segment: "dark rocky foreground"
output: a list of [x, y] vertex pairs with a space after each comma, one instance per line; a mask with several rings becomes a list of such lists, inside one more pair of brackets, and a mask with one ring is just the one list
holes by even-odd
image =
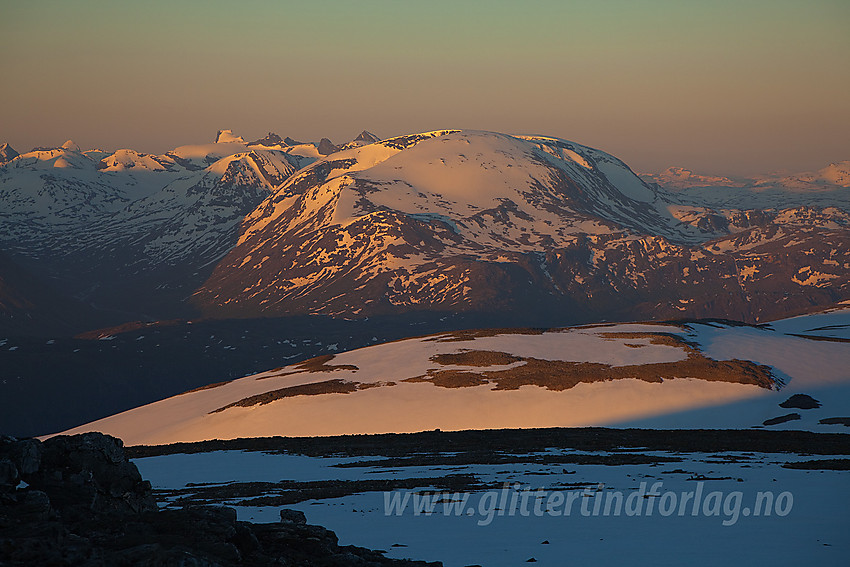
[[389, 559], [380, 552], [352, 546], [339, 546], [336, 535], [320, 526], [308, 525], [303, 514], [289, 510], [282, 510], [280, 524], [256, 524], [238, 521], [233, 508], [201, 506], [170, 510], [158, 510], [150, 483], [143, 480], [136, 466], [127, 460], [121, 440], [97, 433], [55, 437], [44, 442], [0, 436], [0, 565], [169, 566], [293, 565], [316, 566], [375, 566], [396, 565], [421, 566], [442, 564]]

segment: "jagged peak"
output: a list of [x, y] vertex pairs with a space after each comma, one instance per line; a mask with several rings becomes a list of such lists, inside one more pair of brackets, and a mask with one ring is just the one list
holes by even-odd
[[341, 149], [335, 145], [327, 138], [322, 138], [317, 146], [317, 150], [319, 154], [323, 155], [327, 155], [332, 154], [337, 152]]
[[380, 138], [375, 135], [367, 130], [363, 130], [354, 140], [356, 142], [360, 141], [370, 143], [374, 143], [380, 141]]
[[248, 143], [248, 145], [256, 145], [271, 146], [278, 145], [286, 143], [284, 139], [277, 134], [273, 132], [269, 132], [265, 137]]
[[244, 143], [244, 139], [240, 136], [235, 135], [231, 129], [227, 129], [225, 130], [219, 130], [216, 137], [215, 143]]
[[80, 152], [81, 150], [80, 146], [73, 141], [74, 140], [69, 139], [63, 144], [62, 144], [61, 148], [66, 150]]
[[10, 161], [19, 155], [19, 153], [7, 143], [3, 143], [0, 147], [0, 162], [5, 162]]

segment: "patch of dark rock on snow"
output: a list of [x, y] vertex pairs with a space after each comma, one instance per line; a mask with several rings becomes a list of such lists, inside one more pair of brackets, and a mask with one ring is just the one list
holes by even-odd
[[806, 394], [794, 394], [785, 401], [779, 404], [780, 407], [787, 409], [803, 409], [803, 410], [820, 408], [822, 404], [817, 400]]
[[822, 459], [820, 460], [812, 460], [800, 462], [789, 462], [784, 464], [783, 468], [807, 470], [850, 470], [850, 459]]
[[842, 425], [850, 427], [850, 417], [833, 417], [829, 418], [826, 418], [819, 420], [819, 424], [830, 425]]
[[283, 509], [280, 523], [257, 525], [239, 521], [233, 507], [198, 506], [158, 511], [150, 483], [143, 480], [136, 466], [127, 460], [121, 440], [98, 433], [88, 433], [83, 435], [54, 437], [44, 442], [0, 436], [0, 565], [65, 565], [114, 566], [122, 565], [197, 566], [273, 565], [370, 566], [401, 565], [436, 566], [441, 564], [388, 559], [379, 552], [352, 546], [339, 546], [336, 534], [320, 526], [307, 525], [304, 513]]
[[[286, 506], [309, 500], [323, 500], [367, 492], [385, 492], [402, 489], [410, 490], [424, 486], [430, 486], [436, 489], [452, 492], [482, 490], [489, 488], [498, 488], [498, 484], [484, 484], [475, 475], [462, 474], [449, 474], [441, 477], [417, 478], [342, 480], [297, 481], [228, 483], [224, 485], [196, 485], [178, 489], [157, 491], [158, 498], [171, 500], [182, 506], [213, 504], [226, 501], [231, 502], [238, 506]], [[299, 518], [295, 513], [281, 512], [281, 521], [298, 522]]]
[[801, 419], [801, 415], [795, 412], [788, 414], [768, 419], [762, 422], [764, 426], [776, 425], [790, 421], [799, 420]]
[[327, 138], [322, 138], [317, 146], [317, 150], [319, 154], [324, 155], [329, 155], [338, 152], [339, 148], [335, 145]]
[[434, 454], [423, 454], [406, 457], [397, 457], [340, 463], [332, 466], [336, 468], [378, 467], [391, 469], [401, 467], [444, 466], [465, 466], [475, 464], [486, 464], [531, 463], [548, 465], [565, 464], [598, 465], [616, 466], [681, 462], [681, 457], [671, 456], [647, 455], [636, 453], [598, 454], [594, 455], [572, 454], [557, 455], [543, 454], [523, 455], [499, 453], [478, 450], [454, 455]]
[[280, 514], [281, 522], [287, 523], [300, 524], [307, 524], [306, 516], [303, 512], [295, 510], [287, 509], [281, 509]]

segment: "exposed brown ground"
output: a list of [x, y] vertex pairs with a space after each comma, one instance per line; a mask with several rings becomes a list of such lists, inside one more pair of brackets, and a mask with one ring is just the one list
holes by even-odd
[[316, 395], [334, 393], [350, 393], [357, 390], [359, 383], [346, 381], [339, 379], [334, 379], [325, 381], [293, 386], [283, 388], [248, 397], [219, 408], [209, 413], [215, 413], [223, 411], [232, 407], [248, 407], [267, 404], [280, 399], [303, 395]]
[[514, 390], [526, 385], [535, 385], [555, 391], [562, 391], [573, 387], [582, 382], [587, 383], [631, 378], [652, 382], [659, 382], [676, 378], [695, 378], [704, 380], [756, 385], [768, 389], [774, 387], [774, 380], [769, 367], [742, 360], [717, 361], [701, 356], [692, 356], [684, 361], [626, 366], [614, 366], [598, 363], [555, 361], [524, 357], [525, 364], [507, 370], [477, 372], [453, 370], [432, 370], [426, 375], [404, 380], [410, 382], [429, 382], [442, 387], [463, 387], [494, 383], [494, 390]]
[[[256, 378], [259, 380], [269, 378], [287, 376], [305, 372], [326, 372], [344, 370], [349, 370], [356, 371], [360, 369], [354, 365], [333, 365], [327, 364], [336, 356], [331, 354], [326, 354], [315, 357], [294, 365], [295, 370], [287, 372], [281, 372], [267, 376]], [[271, 372], [283, 371], [285, 367], [280, 367], [272, 370]]]
[[397, 382], [387, 381], [381, 381], [370, 383], [362, 383], [354, 381], [347, 381], [340, 379], [333, 379], [324, 381], [286, 387], [245, 398], [217, 409], [208, 413], [217, 413], [233, 407], [248, 407], [267, 404], [280, 399], [297, 396], [308, 395], [317, 395], [337, 393], [347, 394], [356, 391], [369, 389], [377, 387], [386, 387], [395, 386]]
[[182, 393], [180, 395], [216, 388], [227, 384], [233, 381], [228, 379], [228, 381], [224, 381], [206, 385], [195, 388]]
[[[720, 361], [707, 358], [691, 343], [674, 334], [633, 332], [624, 333], [613, 332], [601, 334], [610, 340], [621, 339], [649, 339], [650, 344], [670, 346], [683, 349], [689, 356], [683, 361], [619, 366], [599, 363], [546, 360], [529, 357], [520, 357], [497, 351], [467, 351], [455, 354], [437, 355], [430, 359], [442, 365], [479, 367], [525, 362], [511, 369], [490, 371], [429, 369], [428, 374], [405, 380], [409, 382], [429, 382], [442, 387], [469, 387], [493, 382], [495, 390], [514, 390], [526, 385], [535, 385], [555, 391], [563, 391], [583, 382], [588, 383], [629, 378], [655, 382], [677, 378], [687, 378], [755, 385], [771, 390], [776, 383], [770, 367], [738, 359]], [[643, 346], [631, 344], [634, 349]]]
[[432, 374], [430, 370], [428, 375], [409, 378], [402, 381], [405, 382], [428, 382], [441, 387], [449, 388], [472, 387], [489, 383], [489, 380], [482, 374], [468, 371], [446, 370], [433, 372]]
[[[672, 333], [654, 332], [604, 332], [599, 335], [607, 340], [626, 339], [649, 339], [650, 345], [659, 345], [680, 348], [689, 353], [699, 353], [698, 345], [686, 340], [678, 335]], [[640, 347], [646, 345], [627, 345]]]
[[[606, 339], [649, 339], [650, 344], [681, 348], [689, 356], [683, 361], [617, 366], [601, 363], [560, 361], [517, 356], [500, 351], [468, 350], [457, 353], [436, 354], [430, 360], [442, 366], [466, 366], [470, 369], [430, 369], [425, 375], [409, 378], [403, 382], [419, 383], [427, 382], [439, 387], [450, 388], [473, 387], [493, 383], [493, 390], [515, 390], [526, 385], [534, 385], [554, 391], [567, 390], [579, 384], [632, 378], [656, 383], [677, 378], [694, 378], [703, 380], [755, 385], [770, 390], [777, 384], [770, 367], [738, 359], [719, 361], [705, 357], [694, 345], [674, 334], [633, 332], [627, 333], [602, 333]], [[232, 407], [248, 407], [265, 404], [288, 397], [337, 393], [347, 393], [370, 388], [395, 385], [395, 382], [364, 383], [334, 379], [314, 383], [287, 387], [248, 397], [217, 409], [210, 413], [220, 412]], [[329, 365], [334, 355], [323, 355], [294, 366], [298, 370], [276, 375], [285, 376], [302, 372], [317, 372], [359, 369], [352, 365]], [[483, 367], [511, 365], [516, 363], [523, 364], [503, 370], [476, 370]], [[646, 345], [630, 344], [635, 349]]]
[[507, 353], [495, 351], [468, 350], [459, 353], [447, 354], [439, 354], [432, 356], [430, 360], [444, 366], [454, 365], [483, 367], [481, 366], [491, 366], [508, 365], [513, 363], [522, 361], [522, 358]]
[[[287, 376], [305, 372], [326, 372], [344, 370], [350, 370], [355, 371], [360, 369], [354, 365], [332, 365], [326, 364], [333, 359], [335, 355], [328, 354], [312, 358], [297, 364], [293, 367], [297, 370], [282, 372], [286, 367], [275, 368], [269, 372], [277, 372], [279, 373], [260, 377], [256, 380]], [[234, 380], [229, 380], [203, 386], [184, 392], [179, 395], [201, 391], [226, 385]]]
[[519, 329], [486, 329], [464, 330], [444, 334], [424, 340], [431, 342], [455, 342], [470, 341], [478, 338], [491, 337], [504, 334], [513, 335], [540, 335], [546, 332], [550, 332], [550, 329], [536, 328], [521, 328]]
[[357, 383], [357, 390], [364, 390], [378, 387], [382, 387], [395, 386], [397, 382], [391, 381], [376, 381], [378, 382], [362, 383]]

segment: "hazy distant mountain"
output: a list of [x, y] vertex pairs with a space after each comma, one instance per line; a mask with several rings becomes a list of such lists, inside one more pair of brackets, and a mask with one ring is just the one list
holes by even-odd
[[746, 177], [731, 178], [722, 176], [702, 175], [680, 167], [671, 167], [658, 174], [640, 174], [645, 180], [656, 183], [668, 189], [685, 189], [697, 187], [765, 187], [776, 186], [792, 192], [820, 190], [832, 190], [850, 187], [850, 159], [831, 164], [817, 171], [794, 174], [776, 174]]
[[697, 174], [684, 168], [672, 167], [658, 174], [640, 174], [643, 179], [675, 194], [676, 200], [709, 207], [755, 209], [781, 209], [806, 206], [822, 208], [837, 207], [847, 211], [850, 207], [850, 159], [827, 166], [819, 171], [794, 174], [775, 174], [747, 177], [728, 177]]

